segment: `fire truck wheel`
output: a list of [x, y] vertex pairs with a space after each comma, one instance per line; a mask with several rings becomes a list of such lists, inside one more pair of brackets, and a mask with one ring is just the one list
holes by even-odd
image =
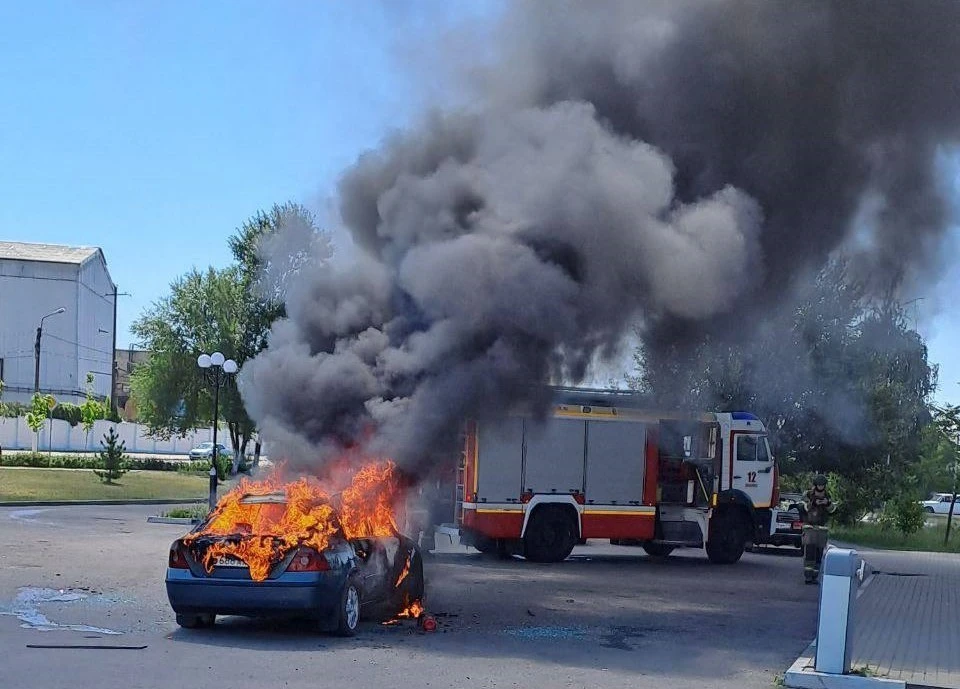
[[657, 543], [647, 542], [642, 546], [645, 551], [650, 557], [659, 558], [665, 558], [669, 556], [675, 548], [673, 546]]
[[739, 513], [733, 510], [727, 509], [717, 513], [712, 520], [710, 537], [706, 546], [706, 550], [709, 560], [715, 564], [733, 564], [740, 560], [745, 548], [746, 536], [744, 520]]
[[525, 558], [534, 562], [559, 562], [565, 560], [571, 553], [579, 538], [575, 522], [568, 508], [548, 505], [536, 508], [529, 521], [523, 541]]
[[478, 535], [475, 539], [474, 547], [482, 553], [487, 554], [493, 553], [497, 551], [497, 540]]

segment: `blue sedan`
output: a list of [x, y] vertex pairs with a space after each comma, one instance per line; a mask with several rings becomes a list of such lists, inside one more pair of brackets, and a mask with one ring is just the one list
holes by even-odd
[[[345, 539], [336, 536], [322, 553], [303, 545], [293, 549], [272, 567], [266, 580], [254, 581], [245, 562], [230, 558], [218, 558], [209, 574], [202, 563], [204, 549], [220, 538], [244, 538], [252, 535], [223, 537], [201, 535], [188, 545], [180, 538], [171, 545], [166, 578], [167, 595], [179, 625], [186, 628], [208, 627], [214, 624], [217, 615], [235, 615], [253, 617], [296, 617], [310, 619], [322, 630], [352, 637], [362, 616], [393, 617], [415, 602], [422, 601], [424, 585], [422, 558], [418, 545], [406, 537]], [[193, 530], [202, 531], [203, 523]]]

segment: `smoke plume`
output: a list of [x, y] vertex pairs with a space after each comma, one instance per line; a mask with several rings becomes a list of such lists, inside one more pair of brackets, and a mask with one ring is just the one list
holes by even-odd
[[454, 440], [461, 417], [531, 399], [531, 383], [580, 381], [594, 358], [612, 355], [623, 336], [639, 323], [648, 344], [666, 346], [773, 310], [793, 284], [842, 248], [854, 256], [854, 268], [879, 290], [936, 273], [938, 248], [949, 217], [937, 163], [960, 135], [960, 93], [954, 73], [960, 53], [960, 3], [935, 1], [817, 3], [625, 0], [601, 2], [516, 2], [499, 21], [493, 59], [470, 69], [471, 106], [427, 115], [421, 123], [361, 157], [342, 177], [339, 188], [340, 217], [362, 251], [358, 261], [302, 271], [287, 290], [287, 319], [274, 325], [269, 348], [244, 368], [241, 383], [246, 407], [276, 451], [292, 458], [315, 458], [353, 441], [415, 468]]

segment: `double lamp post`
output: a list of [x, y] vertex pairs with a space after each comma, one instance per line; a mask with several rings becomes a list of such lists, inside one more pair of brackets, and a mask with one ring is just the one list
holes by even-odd
[[217, 491], [217, 459], [219, 454], [217, 442], [219, 402], [219, 390], [227, 381], [230, 377], [238, 372], [238, 364], [233, 359], [226, 359], [222, 353], [217, 351], [212, 354], [203, 353], [197, 358], [197, 363], [203, 374], [206, 381], [213, 386], [214, 392], [213, 431], [211, 455], [209, 507], [211, 511], [215, 508]]

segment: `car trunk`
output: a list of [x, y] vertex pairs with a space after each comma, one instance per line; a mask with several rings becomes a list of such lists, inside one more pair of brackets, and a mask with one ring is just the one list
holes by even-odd
[[[248, 552], [261, 558], [268, 555], [270, 564], [265, 580], [274, 579], [285, 573], [299, 550], [299, 545], [274, 533], [261, 532], [257, 525], [280, 525], [288, 508], [287, 496], [281, 493], [263, 495], [250, 495], [242, 497], [238, 503], [242, 508], [228, 534], [205, 533], [217, 515], [212, 515], [197, 527], [187, 546], [187, 550], [197, 566], [190, 565], [195, 574], [218, 579], [252, 580], [251, 569], [244, 560], [243, 553]], [[250, 563], [255, 560], [246, 558]]]

